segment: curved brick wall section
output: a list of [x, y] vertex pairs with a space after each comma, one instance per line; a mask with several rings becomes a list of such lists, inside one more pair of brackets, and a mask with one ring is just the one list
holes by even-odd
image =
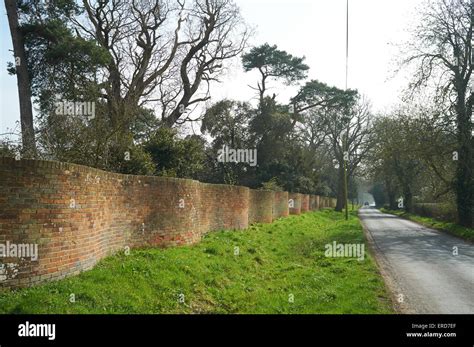
[[309, 209], [312, 211], [316, 210], [318, 209], [317, 200], [316, 201], [317, 197], [318, 196], [310, 194], [312, 195], [310, 195], [309, 205]]
[[294, 206], [293, 204], [293, 208], [290, 207], [289, 209], [289, 213], [298, 215], [301, 214], [301, 208], [302, 198], [302, 194], [298, 193], [289, 193], [289, 200], [293, 200]]
[[275, 193], [274, 191], [273, 212], [273, 220], [275, 220], [279, 218], [286, 217], [289, 215], [289, 207], [288, 203], [289, 199], [289, 192], [277, 191]]
[[115, 174], [79, 165], [56, 162], [27, 160], [16, 161], [10, 158], [0, 158], [0, 244], [38, 244], [38, 259], [22, 258], [0, 258], [0, 287], [11, 287], [28, 286], [42, 282], [63, 278], [91, 268], [101, 259], [115, 252], [129, 248], [153, 246], [174, 246], [198, 242], [204, 233], [215, 230], [246, 229], [251, 222], [270, 222], [274, 219], [289, 216], [288, 199], [294, 198], [295, 206], [291, 214], [299, 214], [301, 210], [302, 195], [285, 192], [255, 191], [245, 187], [207, 184], [192, 180]]
[[325, 208], [336, 207], [337, 201], [338, 200], [334, 198], [324, 197], [320, 197], [320, 201], [321, 207]]
[[220, 185], [208, 184], [200, 183], [201, 189], [200, 201], [201, 219], [200, 228], [202, 233], [219, 230], [232, 230], [247, 229], [249, 222], [249, 188], [240, 186]]
[[[201, 183], [197, 181], [157, 177], [127, 176], [127, 188], [122, 190], [123, 195], [118, 200], [118, 210], [113, 220], [123, 220], [118, 230], [127, 229], [127, 222], [133, 226], [133, 230], [131, 242], [133, 247], [152, 246], [169, 246], [199, 242], [203, 231], [201, 227]], [[125, 217], [121, 216], [125, 211]]]
[[160, 246], [192, 243], [200, 240], [201, 232], [199, 220], [200, 183], [196, 181], [152, 177], [119, 175], [77, 165], [55, 162], [2, 159], [0, 170], [1, 181], [0, 186], [0, 243], [9, 242], [17, 244], [38, 244], [38, 261], [15, 258], [0, 259], [12, 270], [0, 269], [0, 286], [22, 286], [65, 277], [92, 268], [101, 258], [126, 247]]
[[329, 198], [325, 197], [323, 197], [323, 207], [325, 208], [329, 207]]
[[248, 223], [271, 223], [273, 219], [273, 211], [274, 193], [273, 191], [257, 190], [249, 189], [249, 198]]
[[314, 200], [315, 205], [315, 209], [319, 210], [321, 207], [320, 203], [321, 199], [322, 198], [318, 195], [315, 195], [315, 202]]
[[301, 194], [301, 212], [308, 212], [310, 209], [310, 198], [308, 194]]
[[325, 208], [325, 198], [321, 196], [319, 202], [319, 209]]

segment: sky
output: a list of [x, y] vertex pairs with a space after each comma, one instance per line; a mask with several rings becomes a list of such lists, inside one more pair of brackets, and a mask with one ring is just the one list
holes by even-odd
[[[315, 79], [340, 88], [345, 88], [346, 12], [346, 0], [235, 0], [240, 9], [244, 19], [256, 30], [249, 43], [251, 47], [265, 43], [273, 44], [293, 55], [306, 57], [305, 63], [310, 66], [308, 79]], [[399, 102], [400, 93], [407, 84], [407, 76], [400, 73], [393, 77], [400, 45], [411, 38], [407, 31], [416, 17], [416, 8], [422, 0], [349, 0], [349, 61], [348, 88], [357, 89], [371, 101], [374, 112], [384, 112]], [[19, 120], [19, 112], [16, 77], [7, 75], [6, 68], [7, 62], [12, 60], [11, 41], [3, 0], [0, 6], [0, 135], [12, 129]], [[258, 79], [257, 73], [244, 73], [240, 61], [236, 60], [219, 85], [215, 84], [211, 88], [212, 103], [224, 98], [230, 98], [243, 101], [252, 101], [255, 97], [255, 92], [248, 85], [255, 86]], [[279, 102], [286, 103], [299, 86], [285, 86], [275, 82], [270, 82], [269, 93], [275, 93]]]

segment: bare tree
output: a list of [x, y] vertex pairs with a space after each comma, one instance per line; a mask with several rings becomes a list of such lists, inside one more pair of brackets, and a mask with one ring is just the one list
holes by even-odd
[[185, 0], [172, 1], [168, 0], [131, 1], [111, 0], [82, 0], [87, 18], [75, 21], [81, 33], [94, 39], [104, 48], [110, 52], [111, 60], [104, 74], [104, 97], [107, 102], [113, 127], [125, 128], [141, 107], [157, 104], [161, 111], [162, 124], [170, 127], [178, 122], [189, 106], [210, 99], [207, 90], [199, 97], [193, 98], [205, 82], [207, 88], [210, 81], [215, 80], [224, 68], [224, 60], [237, 56], [244, 49], [248, 36], [248, 31], [235, 4], [229, 0], [193, 0], [188, 7]]
[[331, 148], [334, 156], [334, 161], [338, 170], [337, 199], [336, 210], [340, 211], [345, 207], [344, 188], [344, 162], [346, 162], [348, 178], [355, 175], [360, 163], [367, 155], [370, 148], [371, 136], [372, 131], [370, 106], [369, 102], [362, 97], [357, 97], [350, 103], [346, 112], [342, 112], [341, 109], [329, 108], [323, 116], [326, 118], [326, 134], [329, 148]]
[[[185, 4], [179, 2], [174, 7], [163, 1], [137, 1], [103, 0], [99, 1], [83, 0], [86, 17], [86, 21], [75, 21], [82, 35], [86, 35], [97, 41], [99, 45], [107, 50], [110, 55], [110, 61], [104, 74], [104, 80], [102, 84], [112, 127], [126, 127], [135, 115], [140, 102], [155, 90], [161, 77], [170, 67], [182, 42], [179, 42], [178, 35], [183, 22], [182, 13]], [[170, 34], [170, 17], [174, 17], [175, 26], [174, 31]]]
[[[164, 120], [166, 125], [171, 126], [180, 120], [187, 107], [209, 99], [209, 82], [218, 80], [218, 76], [224, 68], [225, 61], [238, 55], [244, 50], [249, 36], [249, 29], [244, 25], [237, 6], [230, 0], [197, 0], [189, 13], [187, 24], [188, 40], [189, 46], [179, 67], [182, 90], [179, 101], [176, 106]], [[193, 98], [202, 82], [206, 83], [207, 90], [204, 96]]]

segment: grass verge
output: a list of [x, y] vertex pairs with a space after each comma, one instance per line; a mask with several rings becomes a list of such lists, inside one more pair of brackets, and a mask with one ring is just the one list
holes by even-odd
[[[119, 254], [104, 259], [93, 269], [74, 277], [32, 288], [22, 289], [0, 293], [0, 313], [56, 314], [167, 313], [268, 313], [272, 314], [317, 313], [333, 314], [346, 313], [392, 313], [391, 304], [382, 279], [371, 256], [366, 251], [364, 260], [360, 261], [355, 258], [325, 258], [325, 245], [334, 241], [341, 243], [365, 243], [363, 232], [355, 211], [351, 213], [349, 221], [345, 221], [343, 215], [332, 210], [323, 210], [281, 219], [271, 224], [258, 224], [242, 231], [226, 231], [209, 233], [201, 243], [192, 246], [163, 249], [149, 249], [133, 250], [129, 255]], [[75, 303], [70, 302], [70, 294], [75, 294]]]
[[446, 232], [472, 242], [474, 242], [474, 229], [470, 228], [464, 227], [455, 223], [437, 220], [433, 218], [420, 216], [413, 214], [400, 210], [392, 210], [381, 208], [380, 210], [385, 213], [397, 215], [398, 216], [418, 223], [423, 225], [427, 227]]

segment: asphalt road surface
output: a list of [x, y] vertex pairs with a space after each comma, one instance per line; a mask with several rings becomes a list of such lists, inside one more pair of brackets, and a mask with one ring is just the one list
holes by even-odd
[[410, 313], [430, 313], [449, 314], [474, 313], [474, 245], [451, 235], [430, 229], [413, 222], [405, 220], [389, 214], [384, 214], [373, 208], [362, 208], [359, 213], [361, 219], [366, 230], [367, 236], [380, 266], [384, 277], [393, 294], [401, 312]]

